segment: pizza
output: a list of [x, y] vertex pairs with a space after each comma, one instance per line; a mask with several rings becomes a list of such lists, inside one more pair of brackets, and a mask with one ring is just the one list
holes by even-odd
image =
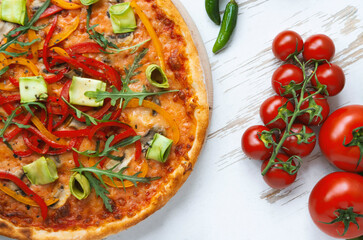
[[189, 29], [171, 0], [141, 0], [123, 1], [101, 0], [1, 0], [0, 11], [0, 79], [0, 234], [16, 239], [100, 239], [123, 230], [141, 221], [163, 206], [177, 191], [185, 181], [193, 168], [204, 142], [209, 118], [209, 109], [200, 60]]

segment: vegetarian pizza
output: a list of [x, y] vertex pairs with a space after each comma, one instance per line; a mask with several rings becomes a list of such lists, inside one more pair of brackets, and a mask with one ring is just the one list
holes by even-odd
[[164, 205], [176, 192], [191, 172], [202, 146], [208, 124], [208, 105], [203, 75], [197, 51], [185, 22], [170, 0], [134, 0], [130, 1], [94, 0], [2, 0], [0, 7], [0, 154], [0, 234], [17, 239], [99, 239], [127, 228], [139, 222]]

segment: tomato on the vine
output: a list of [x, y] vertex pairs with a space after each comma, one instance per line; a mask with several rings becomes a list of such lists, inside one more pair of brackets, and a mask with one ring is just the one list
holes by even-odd
[[[290, 119], [290, 113], [294, 111], [294, 108], [291, 102], [289, 102], [287, 98], [280, 96], [272, 96], [264, 101], [261, 106], [260, 109], [260, 116], [262, 120], [267, 127], [271, 129], [274, 128], [278, 128], [282, 130], [286, 127], [286, 122], [285, 124], [284, 118], [286, 121], [286, 118]], [[276, 120], [274, 122], [270, 123], [272, 120]]]
[[327, 36], [323, 34], [319, 34], [311, 36], [305, 41], [304, 47], [303, 54], [304, 59], [307, 61], [312, 59], [317, 60], [325, 60], [330, 61], [333, 56], [334, 56], [335, 52], [335, 46], [332, 40]]
[[295, 84], [301, 84], [304, 80], [304, 78], [302, 70], [298, 67], [292, 64], [285, 64], [276, 69], [272, 77], [272, 86], [275, 91], [278, 95], [288, 97], [293, 97], [291, 93], [293, 88], [297, 94], [301, 91], [300, 90], [295, 88], [298, 86]]
[[324, 156], [335, 166], [343, 170], [353, 172], [363, 172], [363, 161], [360, 154], [363, 154], [363, 105], [350, 105], [341, 108], [332, 113], [320, 129], [319, 145]]
[[[330, 111], [330, 107], [326, 97], [320, 94], [317, 94], [308, 100], [305, 100], [301, 105], [300, 109], [302, 110], [309, 109], [307, 112], [297, 117], [299, 121], [306, 125], [311, 125], [316, 126], [321, 124], [325, 121], [328, 116]], [[309, 95], [305, 92], [304, 96], [305, 98]], [[314, 92], [309, 93], [314, 95]]]
[[264, 160], [270, 157], [272, 154], [273, 149], [272, 142], [276, 140], [276, 138], [273, 134], [269, 132], [271, 130], [263, 125], [256, 125], [248, 128], [244, 133], [241, 140], [242, 149], [246, 155], [250, 158], [258, 160]]
[[293, 54], [297, 54], [301, 52], [303, 48], [303, 41], [300, 35], [293, 31], [287, 30], [280, 33], [274, 38], [272, 46], [272, 50], [276, 58], [281, 59], [279, 60], [286, 61]]
[[[283, 167], [283, 165], [281, 164], [276, 164], [271, 167], [263, 177], [264, 181], [271, 187], [277, 189], [281, 189], [285, 188], [290, 185], [295, 181], [297, 174], [290, 175], [289, 173], [282, 169], [275, 167]], [[277, 159], [283, 162], [286, 162], [290, 159], [287, 155], [279, 153], [276, 157], [274, 161], [277, 162]], [[270, 159], [266, 159], [263, 163], [261, 167], [261, 172], [264, 170], [267, 165]], [[296, 166], [295, 162], [292, 160], [291, 164], [293, 168], [294, 167]], [[288, 166], [287, 169], [285, 170], [288, 170]]]
[[[341, 172], [336, 172], [328, 175], [321, 179], [316, 185], [312, 191], [309, 198], [309, 212], [314, 222], [321, 231], [335, 238], [341, 238], [348, 239], [358, 237], [363, 235], [363, 177], [353, 173]], [[354, 223], [355, 220], [357, 224]]]
[[345, 85], [345, 76], [343, 71], [338, 65], [325, 63], [319, 66], [318, 67], [316, 73], [316, 79], [314, 76], [311, 81], [312, 85], [316, 87], [317, 88], [321, 88], [321, 87], [325, 88], [325, 89], [329, 96], [334, 96], [341, 92], [343, 89]]
[[[301, 133], [298, 135], [293, 135], [288, 137], [284, 142], [282, 146], [285, 153], [289, 155], [289, 156], [296, 155], [300, 157], [304, 157], [310, 154], [313, 150], [316, 144], [316, 137], [314, 131], [309, 127], [302, 124], [297, 123], [292, 125], [290, 133]], [[285, 131], [281, 134], [284, 135]]]

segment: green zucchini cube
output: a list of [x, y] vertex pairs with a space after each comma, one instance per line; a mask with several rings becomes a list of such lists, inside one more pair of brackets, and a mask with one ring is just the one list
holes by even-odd
[[20, 77], [19, 80], [19, 87], [20, 91], [21, 103], [25, 103], [39, 101], [43, 101], [47, 99], [48, 98], [47, 89], [47, 84], [42, 76], [34, 76], [30, 77]]
[[69, 90], [70, 103], [72, 104], [84, 106], [97, 107], [103, 106], [103, 101], [96, 102], [96, 99], [85, 96], [86, 91], [98, 91], [96, 90], [105, 91], [106, 89], [106, 83], [99, 80], [85, 78], [74, 76], [72, 80], [72, 83]]

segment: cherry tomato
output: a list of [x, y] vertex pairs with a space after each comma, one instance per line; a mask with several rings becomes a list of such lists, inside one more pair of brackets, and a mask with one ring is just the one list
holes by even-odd
[[[313, 130], [309, 127], [302, 124], [292, 124], [291, 131], [293, 133], [300, 133], [303, 135], [292, 136], [288, 137], [284, 142], [282, 146], [285, 153], [290, 156], [295, 155], [302, 157], [304, 157], [310, 154], [313, 150], [316, 144], [316, 137]], [[282, 135], [286, 132], [284, 131]], [[302, 130], [305, 129], [304, 131]]]
[[[260, 109], [260, 116], [262, 120], [267, 127], [271, 129], [274, 128], [278, 128], [282, 130], [286, 127], [286, 123], [283, 119], [285, 115], [289, 111], [293, 112], [294, 108], [290, 101], [289, 103], [288, 99], [280, 96], [272, 96], [264, 101], [261, 106]], [[271, 121], [276, 118], [277, 117], [279, 118], [278, 119], [272, 123], [268, 124]], [[282, 107], [287, 101], [288, 102], [286, 107]], [[290, 116], [289, 119], [291, 118]]]
[[300, 35], [293, 31], [287, 30], [278, 34], [273, 41], [272, 48], [273, 54], [274, 52], [275, 57], [283, 61], [285, 61], [293, 54], [297, 54], [301, 52], [303, 48], [303, 41]]
[[341, 92], [343, 89], [345, 85], [345, 76], [343, 71], [338, 65], [325, 63], [317, 67], [316, 76], [318, 80], [318, 83], [315, 78], [314, 76], [311, 81], [312, 85], [318, 88], [321, 87], [326, 86], [326, 92], [327, 92], [329, 96], [334, 96]]
[[[306, 125], [310, 125], [317, 126], [321, 124], [325, 121], [328, 116], [330, 111], [330, 107], [326, 98], [326, 97], [320, 94], [317, 94], [312, 97], [312, 99], [304, 101], [302, 104], [300, 109], [303, 110], [308, 108], [312, 108], [315, 110], [308, 110], [308, 112], [300, 116], [298, 116], [298, 120], [304, 124]], [[313, 116], [312, 120], [309, 124], [310, 118], [310, 116]], [[304, 97], [306, 97], [309, 95], [305, 92]], [[315, 92], [311, 92], [312, 95]]]
[[[360, 127], [363, 127], [363, 105], [350, 105], [341, 108], [332, 113], [320, 129], [319, 145], [322, 152], [327, 159], [335, 166], [343, 170], [353, 172], [363, 172], [363, 160], [360, 160], [360, 150], [359, 146], [353, 146], [345, 147], [343, 143], [347, 144], [352, 142], [353, 138], [353, 130]], [[363, 146], [363, 129], [355, 133], [357, 136], [355, 137], [357, 145]], [[359, 159], [361, 164], [358, 165]]]
[[[244, 133], [241, 140], [242, 148], [242, 149], [246, 155], [250, 158], [258, 160], [264, 160], [268, 158], [272, 155], [273, 148], [271, 143], [271, 139], [272, 138], [275, 142], [276, 138], [274, 135], [264, 134], [261, 132], [265, 131], [269, 131], [271, 130], [266, 127], [261, 125], [255, 125], [257, 126], [252, 126], [247, 129]], [[269, 138], [270, 135], [272, 137], [270, 138]]]
[[319, 34], [311, 36], [305, 41], [304, 47], [303, 54], [304, 59], [307, 61], [311, 59], [318, 60], [325, 60], [330, 61], [333, 56], [334, 56], [335, 52], [335, 46], [332, 40], [327, 36], [323, 34]]
[[[339, 238], [348, 239], [358, 237], [363, 235], [363, 189], [363, 177], [353, 173], [339, 172], [335, 172], [326, 176], [319, 181], [311, 192], [309, 200], [309, 211], [313, 221], [321, 231], [335, 238]], [[335, 214], [339, 216], [343, 215], [346, 211], [347, 213], [346, 218], [350, 217], [356, 220], [359, 228], [352, 222], [348, 220], [347, 225], [349, 226], [347, 231], [344, 235], [344, 223], [340, 221], [331, 224], [327, 224], [338, 218]], [[362, 215], [361, 217], [354, 216], [354, 213]], [[350, 214], [348, 208], [352, 208]]]
[[[271, 187], [275, 189], [281, 189], [285, 188], [290, 185], [295, 181], [297, 174], [290, 175], [289, 173], [281, 169], [273, 167], [275, 166], [278, 167], [282, 167], [282, 164], [276, 164], [268, 170], [266, 174], [263, 177], [264, 181]], [[278, 159], [284, 162], [287, 162], [289, 158], [287, 155], [279, 153], [276, 157]], [[266, 159], [263, 163], [261, 167], [261, 172], [264, 170], [267, 165], [270, 159]], [[294, 162], [294, 160], [291, 165], [296, 166]], [[276, 163], [276, 158], [275, 160]]]
[[[274, 73], [272, 77], [272, 86], [275, 91], [278, 95], [287, 97], [291, 97], [294, 96], [290, 93], [293, 88], [294, 88], [294, 83], [293, 85], [292, 80], [295, 84], [299, 84], [303, 82], [304, 80], [303, 74], [302, 70], [298, 67], [292, 64], [286, 64], [281, 66], [274, 72]], [[300, 89], [295, 92], [300, 93]]]

